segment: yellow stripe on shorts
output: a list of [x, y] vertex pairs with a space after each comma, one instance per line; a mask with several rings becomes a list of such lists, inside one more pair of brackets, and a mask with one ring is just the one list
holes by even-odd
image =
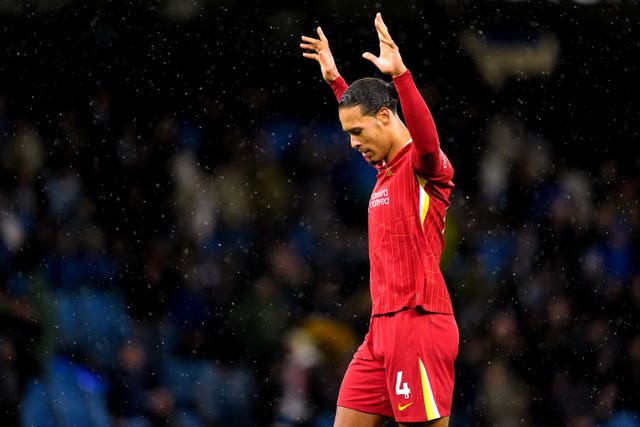
[[421, 359], [419, 357], [419, 364], [421, 380], [425, 406], [426, 410], [427, 420], [431, 420], [435, 419], [440, 418], [439, 412], [435, 402], [429, 379], [427, 374], [426, 369]]

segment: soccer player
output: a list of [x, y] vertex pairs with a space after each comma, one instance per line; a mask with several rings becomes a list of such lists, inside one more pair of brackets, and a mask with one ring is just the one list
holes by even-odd
[[[454, 361], [458, 353], [459, 335], [448, 290], [439, 267], [444, 241], [445, 216], [453, 186], [453, 168], [441, 150], [434, 121], [379, 12], [374, 19], [381, 53], [377, 56], [367, 51], [362, 56], [373, 63], [382, 73], [391, 77], [392, 83], [376, 78], [362, 78], [348, 85], [338, 71], [326, 37], [321, 28], [317, 28], [318, 38], [302, 36], [303, 56], [319, 62], [323, 78], [331, 87], [339, 103], [339, 117], [342, 127], [350, 136], [350, 144], [378, 171], [368, 208], [368, 236], [372, 309], [369, 330], [347, 369], [338, 396], [334, 427], [354, 427], [381, 426], [391, 418], [402, 426], [448, 426], [454, 383]], [[404, 119], [397, 112], [398, 99]]]

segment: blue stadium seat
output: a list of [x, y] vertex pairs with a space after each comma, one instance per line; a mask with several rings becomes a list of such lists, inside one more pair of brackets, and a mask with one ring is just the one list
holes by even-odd
[[28, 385], [25, 392], [20, 419], [20, 427], [111, 427], [105, 396], [106, 391], [103, 381], [96, 375], [86, 368], [62, 356], [54, 356], [48, 361], [45, 373], [42, 378], [33, 379]]
[[65, 357], [57, 356], [50, 361], [48, 369], [48, 381], [50, 401], [54, 410], [55, 418], [60, 426], [79, 427], [110, 427], [109, 418], [105, 396], [105, 388], [102, 380], [89, 370]]
[[221, 412], [223, 383], [221, 377], [221, 373], [214, 363], [205, 359], [190, 359], [174, 357], [169, 357], [163, 364], [164, 368], [163, 377], [165, 383], [176, 398], [176, 404], [178, 408], [191, 408], [206, 421], [217, 421]]
[[56, 427], [53, 411], [53, 409], [50, 403], [51, 399], [47, 390], [47, 386], [42, 383], [39, 379], [33, 379], [27, 384], [22, 401], [20, 416], [20, 427]]
[[64, 351], [77, 352], [88, 356], [96, 366], [103, 368], [113, 365], [117, 354], [117, 350], [122, 342], [131, 332], [132, 322], [127, 312], [123, 298], [119, 293], [113, 291], [97, 290], [91, 288], [84, 287], [74, 290], [55, 290], [54, 303], [57, 323], [56, 328], [59, 348]]

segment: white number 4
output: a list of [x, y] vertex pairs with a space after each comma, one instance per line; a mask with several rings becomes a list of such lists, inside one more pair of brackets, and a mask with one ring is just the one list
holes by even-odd
[[404, 395], [405, 398], [408, 399], [410, 394], [410, 390], [407, 382], [402, 383], [402, 377], [403, 371], [398, 371], [397, 373], [397, 377], [395, 390], [397, 395]]

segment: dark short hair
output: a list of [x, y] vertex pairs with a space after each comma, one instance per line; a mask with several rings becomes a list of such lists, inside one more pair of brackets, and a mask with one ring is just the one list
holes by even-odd
[[379, 78], [366, 77], [354, 81], [346, 90], [342, 95], [339, 102], [339, 108], [345, 108], [357, 106], [361, 106], [363, 115], [374, 116], [381, 108], [386, 107], [395, 113], [397, 112], [398, 96], [395, 87], [393, 83], [389, 83]]

